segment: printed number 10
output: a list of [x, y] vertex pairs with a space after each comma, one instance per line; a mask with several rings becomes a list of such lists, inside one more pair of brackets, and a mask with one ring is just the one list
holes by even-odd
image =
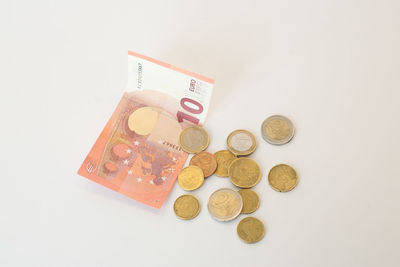
[[[203, 107], [200, 103], [194, 100], [187, 98], [182, 98], [180, 102], [182, 108], [186, 111], [192, 114], [200, 114], [202, 113], [204, 108]], [[177, 113], [178, 122], [182, 122], [185, 120], [197, 125], [199, 123], [199, 119], [189, 114], [179, 111]], [[187, 103], [191, 103], [194, 107], [191, 107], [187, 105]]]

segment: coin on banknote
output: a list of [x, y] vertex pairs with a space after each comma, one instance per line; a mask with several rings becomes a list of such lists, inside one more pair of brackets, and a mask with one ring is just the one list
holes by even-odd
[[208, 152], [204, 151], [203, 151], [194, 155], [191, 159], [189, 165], [199, 166], [202, 170], [204, 175], [204, 178], [208, 177], [214, 173], [217, 167], [217, 161], [214, 155]]
[[155, 108], [151, 107], [143, 107], [136, 110], [129, 116], [128, 121], [128, 126], [130, 130], [140, 135], [147, 135], [151, 133], [155, 127], [159, 118], [159, 113]]
[[188, 194], [184, 194], [186, 195], [182, 195], [175, 200], [173, 208], [175, 213], [178, 217], [182, 219], [189, 220], [194, 218], [199, 214], [200, 210], [200, 204], [197, 198], [192, 195]]
[[253, 160], [249, 158], [238, 158], [233, 161], [230, 165], [229, 170], [229, 176], [232, 183], [238, 187], [243, 188], [250, 188], [256, 185], [260, 180], [261, 176], [261, 172], [260, 168], [257, 163]]
[[189, 153], [197, 153], [204, 150], [208, 147], [209, 143], [209, 136], [207, 132], [202, 128], [198, 126], [191, 126], [186, 128], [181, 132], [180, 137], [180, 144], [183, 150]]
[[203, 184], [204, 180], [204, 175], [200, 167], [194, 166], [189, 166], [183, 169], [182, 169], [178, 175], [178, 182], [179, 184], [182, 188], [183, 189], [187, 191], [192, 191], [198, 188]]
[[214, 153], [214, 155], [217, 161], [217, 168], [215, 172], [215, 175], [222, 177], [228, 177], [228, 170], [230, 165], [233, 160], [237, 158], [234, 154], [227, 150], [222, 150]]
[[208, 209], [211, 216], [217, 220], [222, 221], [228, 221], [232, 220], [237, 217], [240, 213], [242, 209], [243, 205], [242, 199], [239, 193], [231, 189], [223, 188], [218, 190], [211, 194], [208, 201]]
[[268, 175], [268, 180], [271, 187], [275, 190], [281, 192], [287, 192], [291, 190], [297, 185], [298, 181], [298, 177], [296, 172], [293, 168], [288, 165], [284, 164], [280, 164], [275, 166], [270, 170], [270, 171]]
[[246, 217], [239, 222], [237, 226], [237, 233], [240, 239], [247, 243], [255, 243], [259, 241], [263, 238], [265, 234], [265, 230], [264, 225], [260, 220], [254, 217]]
[[228, 138], [227, 139], [227, 146], [230, 151], [234, 154], [238, 156], [245, 156], [250, 154], [253, 153], [256, 148], [256, 140], [253, 134], [246, 130], [239, 129], [241, 130], [236, 130], [229, 134]]
[[254, 191], [250, 189], [242, 189], [237, 192], [241, 195], [243, 202], [243, 208], [241, 212], [243, 214], [248, 214], [253, 212], [257, 210], [260, 204], [260, 200], [258, 194]]
[[275, 145], [280, 145], [288, 143], [292, 139], [294, 135], [294, 127], [291, 121], [287, 118], [281, 115], [273, 115], [264, 120], [261, 127], [261, 131], [263, 139], [268, 142]]

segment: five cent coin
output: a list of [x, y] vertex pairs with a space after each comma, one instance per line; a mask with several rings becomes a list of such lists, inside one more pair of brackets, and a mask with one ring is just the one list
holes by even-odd
[[237, 158], [234, 154], [227, 150], [222, 150], [215, 153], [214, 154], [215, 157], [217, 161], [217, 168], [215, 172], [215, 175], [222, 177], [228, 177], [228, 173], [229, 167], [232, 161]]
[[283, 116], [279, 115], [275, 115], [270, 117], [269, 117], [262, 123], [261, 130], [262, 136], [264, 140], [272, 144], [276, 145], [280, 145], [288, 143], [292, 139], [294, 135], [294, 127], [291, 121], [287, 118]]
[[208, 201], [208, 209], [212, 217], [220, 221], [228, 221], [232, 220], [237, 217], [240, 213], [242, 209], [243, 205], [242, 199], [239, 193], [231, 189], [223, 188], [218, 190], [211, 194]]
[[178, 175], [178, 182], [181, 187], [186, 191], [190, 191], [194, 190], [198, 188], [203, 184], [204, 180], [204, 175], [200, 167], [194, 166], [189, 166], [183, 169], [182, 169]]
[[239, 222], [237, 226], [237, 233], [240, 238], [241, 239], [245, 242], [250, 243], [254, 243], [259, 241], [264, 237], [265, 233], [265, 229], [263, 223], [258, 219], [254, 217], [246, 217]]
[[261, 176], [261, 172], [260, 168], [257, 163], [253, 160], [249, 158], [239, 158], [234, 160], [231, 164], [229, 168], [229, 176], [232, 183], [238, 187], [243, 188], [250, 188], [256, 185], [260, 180]]
[[227, 146], [230, 151], [234, 154], [238, 156], [245, 156], [250, 154], [253, 153], [256, 148], [256, 140], [253, 134], [246, 130], [235, 130], [228, 136], [227, 141]]
[[191, 159], [189, 165], [197, 166], [201, 168], [203, 172], [205, 178], [213, 174], [215, 171], [217, 167], [217, 161], [214, 155], [208, 152], [202, 151], [202, 152], [195, 154]]
[[186, 194], [187, 195], [182, 195], [175, 200], [173, 209], [175, 213], [178, 217], [182, 219], [189, 220], [194, 218], [199, 214], [200, 210], [200, 204], [197, 198], [192, 195]]
[[241, 195], [243, 202], [243, 208], [241, 212], [243, 214], [248, 214], [253, 212], [257, 210], [260, 204], [260, 200], [259, 197], [256, 192], [250, 189], [242, 189], [237, 192]]
[[285, 164], [280, 164], [275, 166], [271, 169], [269, 173], [268, 178], [269, 183], [274, 190], [281, 192], [287, 192], [291, 190], [297, 185], [298, 181], [298, 177], [296, 171], [291, 167]]
[[191, 126], [186, 128], [181, 132], [180, 137], [180, 144], [183, 150], [189, 153], [197, 153], [204, 150], [208, 147], [209, 143], [209, 136], [207, 132], [202, 128], [198, 126]]

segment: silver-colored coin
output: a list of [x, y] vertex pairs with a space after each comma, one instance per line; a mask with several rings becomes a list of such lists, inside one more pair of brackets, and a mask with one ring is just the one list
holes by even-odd
[[227, 144], [228, 150], [229, 150], [234, 154], [238, 156], [245, 156], [250, 154], [253, 153], [256, 148], [256, 140], [253, 134], [246, 130], [240, 129], [241, 130], [236, 130], [229, 134], [229, 135], [227, 139]]
[[218, 190], [211, 194], [208, 201], [208, 210], [212, 217], [219, 221], [229, 221], [234, 219], [240, 214], [243, 207], [243, 203], [242, 198], [240, 194], [234, 190], [227, 188], [223, 188]]
[[281, 115], [273, 115], [264, 120], [262, 124], [261, 129], [262, 136], [264, 140], [271, 144], [278, 145], [286, 144], [293, 138], [295, 130], [292, 122], [287, 118]]

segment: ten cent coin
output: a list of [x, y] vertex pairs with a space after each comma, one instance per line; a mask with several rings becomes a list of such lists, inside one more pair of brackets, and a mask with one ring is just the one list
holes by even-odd
[[238, 187], [243, 188], [250, 188], [256, 185], [260, 180], [261, 176], [261, 172], [260, 168], [257, 163], [253, 160], [249, 158], [240, 158], [233, 160], [229, 168], [229, 176], [232, 183]]
[[189, 165], [197, 166], [201, 168], [203, 172], [205, 178], [213, 174], [215, 171], [217, 167], [217, 161], [214, 155], [208, 152], [202, 151], [202, 152], [195, 154], [191, 159]]
[[239, 193], [231, 189], [223, 188], [218, 190], [211, 194], [208, 201], [208, 209], [212, 217], [220, 221], [228, 221], [232, 220], [237, 217], [240, 213], [242, 209], [243, 205], [242, 199]]
[[234, 154], [238, 156], [245, 156], [250, 154], [253, 153], [256, 148], [256, 140], [253, 134], [246, 130], [236, 130], [229, 134], [229, 135], [227, 139], [227, 146], [230, 151]]
[[175, 213], [178, 217], [182, 219], [189, 220], [194, 218], [199, 214], [200, 210], [200, 204], [197, 198], [192, 195], [185, 194], [187, 195], [182, 195], [175, 200], [173, 208]]
[[229, 167], [232, 161], [237, 158], [234, 154], [227, 150], [222, 150], [217, 152], [213, 154], [216, 158], [217, 162], [217, 168], [215, 172], [215, 175], [222, 177], [228, 177], [228, 173]]
[[181, 187], [186, 191], [190, 191], [194, 190], [198, 188], [203, 184], [204, 180], [204, 175], [200, 167], [194, 166], [189, 166], [183, 169], [182, 169], [178, 175], [178, 182]]
[[254, 217], [246, 217], [239, 222], [237, 226], [237, 233], [240, 238], [241, 239], [245, 242], [250, 243], [254, 243], [259, 241], [264, 237], [265, 233], [265, 229], [263, 223], [258, 219]]
[[241, 195], [243, 202], [243, 208], [241, 212], [243, 214], [248, 214], [253, 212], [257, 210], [260, 204], [260, 200], [259, 197], [256, 192], [250, 189], [242, 189], [237, 192]]
[[197, 126], [191, 126], [186, 128], [181, 132], [180, 137], [180, 144], [183, 150], [189, 153], [197, 153], [204, 150], [208, 147], [209, 143], [209, 136], [207, 132], [202, 128]]
[[279, 115], [276, 115], [269, 117], [262, 123], [261, 130], [262, 135], [263, 139], [271, 144], [278, 145], [286, 144], [293, 138], [294, 134], [294, 127], [291, 121], [287, 118], [283, 116]]
[[296, 171], [291, 167], [285, 164], [280, 164], [275, 166], [269, 171], [268, 178], [269, 183], [274, 190], [281, 192], [287, 192], [291, 190], [297, 185], [298, 181], [298, 177]]

